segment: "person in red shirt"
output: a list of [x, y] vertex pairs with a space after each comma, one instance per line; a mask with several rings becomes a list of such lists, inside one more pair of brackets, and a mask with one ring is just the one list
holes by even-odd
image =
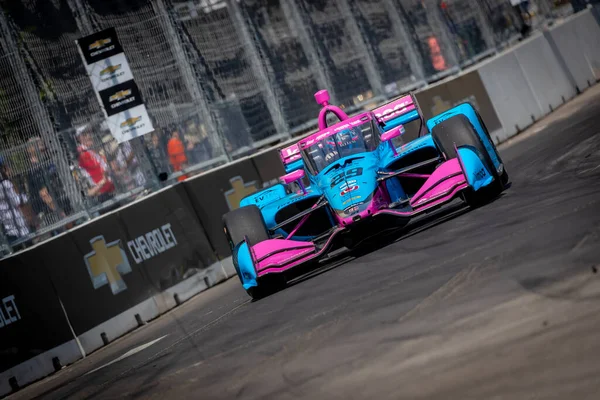
[[85, 175], [88, 180], [90, 187], [87, 192], [88, 196], [96, 198], [101, 204], [115, 196], [115, 187], [113, 182], [109, 175], [110, 173], [105, 159], [97, 152], [93, 150], [94, 144], [92, 134], [88, 129], [85, 129], [78, 134], [79, 143], [78, 150], [79, 155], [78, 162], [80, 168], [85, 171]]

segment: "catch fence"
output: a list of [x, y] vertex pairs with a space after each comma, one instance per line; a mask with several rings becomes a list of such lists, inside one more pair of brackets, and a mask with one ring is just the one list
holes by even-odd
[[[5, 253], [47, 238], [179, 180], [229, 162], [314, 129], [319, 108], [312, 96], [319, 89], [328, 88], [334, 102], [350, 112], [385, 101], [409, 90], [416, 89], [455, 73], [519, 39], [524, 21], [536, 28], [571, 11], [567, 3], [548, 0], [530, 1], [529, 13], [520, 14], [507, 0], [57, 0], [0, 0], [0, 175], [2, 179], [0, 244]], [[156, 130], [152, 133], [118, 146], [103, 121], [103, 115], [74, 42], [79, 38], [110, 27], [115, 27]]]

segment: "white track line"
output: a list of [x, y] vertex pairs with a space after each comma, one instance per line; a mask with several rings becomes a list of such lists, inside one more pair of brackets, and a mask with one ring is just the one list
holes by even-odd
[[165, 338], [165, 337], [169, 335], [165, 335], [161, 337], [145, 344], [139, 346], [133, 349], [132, 349], [116, 359], [93, 370], [83, 375], [88, 375], [115, 363], [136, 354], [140, 352], [158, 342]]

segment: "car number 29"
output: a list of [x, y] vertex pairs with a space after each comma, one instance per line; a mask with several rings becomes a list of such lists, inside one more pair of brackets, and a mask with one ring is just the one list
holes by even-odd
[[339, 174], [333, 177], [331, 182], [331, 186], [332, 188], [337, 185], [341, 183], [346, 179], [361, 176], [363, 172], [363, 168], [357, 167], [359, 168], [353, 168]]

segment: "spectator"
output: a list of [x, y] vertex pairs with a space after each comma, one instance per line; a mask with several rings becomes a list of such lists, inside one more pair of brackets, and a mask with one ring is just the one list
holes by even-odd
[[23, 194], [21, 195], [17, 193], [13, 184], [10, 180], [8, 176], [3, 158], [0, 156], [0, 217], [4, 234], [11, 246], [14, 242], [30, 233], [27, 223], [21, 211], [20, 207], [27, 202], [27, 197]]
[[526, 23], [523, 13], [527, 15], [531, 22], [531, 16], [529, 12], [529, 0], [509, 0], [518, 18], [521, 25], [521, 35], [526, 36], [531, 30], [531, 26]]
[[[185, 151], [185, 147], [181, 139], [180, 140], [180, 135], [177, 129], [173, 129], [171, 137], [167, 145], [167, 150], [170, 162], [174, 172], [178, 172], [183, 170], [187, 165], [187, 157]], [[186, 180], [187, 176], [186, 175], [182, 175], [176, 180], [181, 181]]]
[[198, 126], [195, 121], [190, 121], [187, 125], [186, 133], [184, 139], [187, 144], [188, 153], [191, 157], [190, 164], [198, 164], [202, 162], [207, 161], [211, 158], [212, 149], [211, 148], [206, 130], [203, 124]]
[[79, 158], [78, 159], [79, 166], [82, 170], [82, 174], [86, 177], [89, 187], [87, 191], [87, 196], [96, 198], [98, 202], [103, 203], [113, 198], [115, 194], [115, 186], [110, 176], [110, 172], [105, 159], [97, 152], [93, 150], [93, 140], [91, 131], [86, 127], [77, 133], [80, 144], [78, 147]]
[[29, 140], [27, 144], [27, 151], [29, 160], [31, 164], [30, 170], [27, 174], [27, 185], [29, 197], [29, 202], [35, 215], [34, 226], [35, 229], [50, 225], [59, 221], [71, 213], [72, 209], [56, 167], [50, 160], [42, 161], [45, 148], [42, 140], [38, 137], [34, 137]]
[[107, 158], [112, 172], [119, 184], [123, 185], [124, 191], [130, 191], [136, 188], [145, 186], [146, 182], [146, 178], [142, 170], [137, 157], [134, 152], [130, 142], [118, 143], [111, 134], [107, 134], [103, 139], [103, 143], [106, 143]]
[[163, 140], [163, 136], [158, 131], [154, 131], [151, 135], [151, 140], [149, 146], [149, 150], [150, 156], [155, 167], [160, 181], [166, 181], [169, 174], [168, 160], [167, 162], [168, 157], [165, 146]]

